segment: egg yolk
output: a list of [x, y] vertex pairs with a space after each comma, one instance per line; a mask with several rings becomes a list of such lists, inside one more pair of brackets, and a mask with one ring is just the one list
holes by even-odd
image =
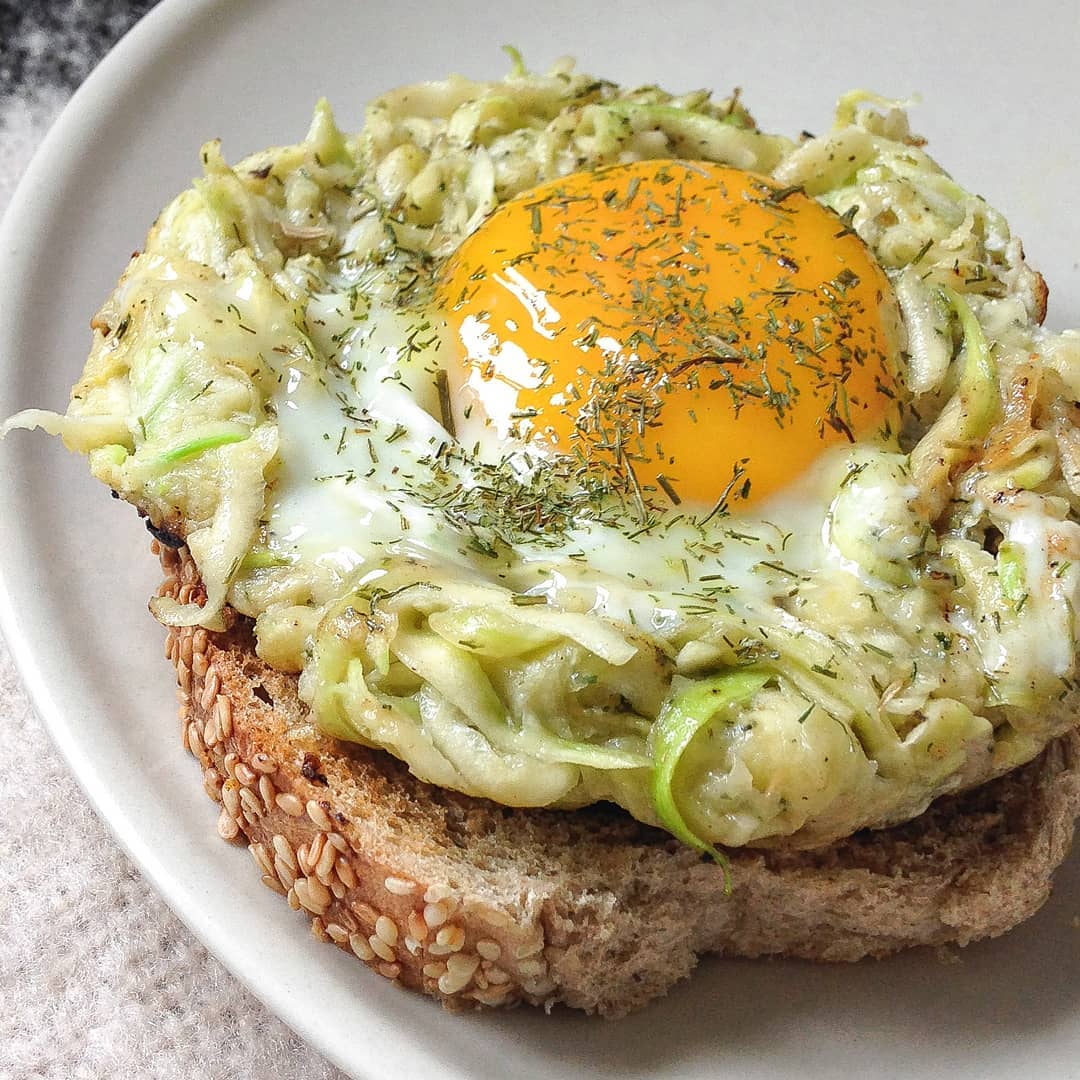
[[684, 502], [712, 507], [738, 497], [756, 501], [790, 482], [830, 445], [895, 433], [899, 390], [892, 370], [898, 317], [889, 281], [864, 245], [842, 219], [801, 192], [752, 173], [706, 163], [649, 160], [572, 175], [543, 185], [501, 206], [450, 258], [440, 274], [439, 293], [460, 351], [448, 374], [450, 404], [462, 426], [477, 414], [502, 437], [522, 438], [576, 461], [582, 482], [616, 492], [642, 509], [667, 509]]

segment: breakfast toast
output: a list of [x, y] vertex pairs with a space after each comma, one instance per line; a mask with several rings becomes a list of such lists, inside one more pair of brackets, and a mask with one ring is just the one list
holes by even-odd
[[[309, 916], [315, 936], [352, 952], [386, 978], [440, 998], [449, 1008], [562, 1004], [614, 1017], [639, 1008], [691, 973], [701, 955], [782, 956], [824, 961], [853, 961], [916, 946], [960, 945], [1001, 934], [1033, 914], [1050, 894], [1052, 874], [1068, 853], [1080, 804], [1080, 731], [1054, 741], [1034, 762], [973, 790], [940, 799], [913, 822], [886, 830], [866, 831], [817, 850], [730, 850], [730, 896], [723, 867], [608, 804], [567, 812], [513, 809], [424, 784], [387, 753], [329, 737], [318, 730], [298, 696], [296, 677], [275, 671], [256, 656], [249, 621], [232, 615], [224, 633], [193, 627], [168, 630], [166, 652], [177, 671], [183, 743], [201, 762], [207, 793], [221, 805], [218, 830], [225, 840], [246, 844], [266, 885]], [[198, 602], [203, 588], [186, 550], [156, 544], [166, 574], [160, 593]]]

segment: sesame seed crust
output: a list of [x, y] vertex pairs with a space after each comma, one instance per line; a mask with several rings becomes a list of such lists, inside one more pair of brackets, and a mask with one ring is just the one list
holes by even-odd
[[[264, 884], [310, 918], [314, 936], [352, 953], [383, 977], [442, 999], [451, 1008], [506, 1006], [525, 1000], [548, 1005], [554, 985], [537, 979], [538, 965], [529, 963], [516, 984], [505, 974], [493, 984], [481, 968], [491, 964], [474, 948], [481, 940], [489, 957], [493, 953], [492, 926], [499, 926], [519, 941], [530, 941], [530, 955], [543, 951], [543, 930], [538, 922], [522, 927], [498, 910], [470, 936], [463, 925], [447, 921], [466, 904], [481, 911], [486, 903], [478, 897], [466, 898], [445, 880], [419, 881], [396, 866], [380, 864], [319, 781], [307, 779], [303, 766], [313, 732], [307, 724], [291, 755], [287, 741], [263, 746], [266, 733], [250, 723], [253, 712], [266, 711], [261, 702], [253, 707], [249, 693], [237, 693], [238, 679], [236, 633], [215, 634], [200, 628], [167, 628], [164, 654], [176, 666], [182, 743], [203, 765], [205, 790], [220, 805], [218, 833], [224, 839], [246, 845]], [[158, 595], [185, 596], [198, 602], [203, 595], [198, 575], [185, 551], [162, 547], [157, 550], [166, 576]], [[528, 993], [525, 982], [541, 993]]]
[[[200, 761], [206, 793], [218, 806], [217, 834], [247, 848], [262, 882], [308, 918], [314, 937], [351, 953], [385, 979], [439, 998], [448, 1009], [563, 1004], [615, 1016], [644, 1005], [690, 972], [704, 951], [746, 956], [778, 954], [839, 961], [884, 955], [909, 945], [959, 943], [1002, 932], [1037, 909], [1049, 893], [1051, 873], [1067, 852], [1080, 804], [1080, 735], [1065, 736], [1031, 766], [964, 796], [943, 800], [915, 823], [813, 852], [731, 852], [734, 892], [727, 897], [720, 868], [657, 832], [603, 807], [578, 812], [510, 811], [422, 784], [385, 753], [333, 740], [317, 731], [297, 695], [295, 677], [272, 671], [255, 656], [248, 622], [226, 610], [227, 629], [168, 628], [164, 652], [176, 670], [181, 743]], [[188, 553], [155, 544], [165, 575], [158, 594], [199, 602], [206, 596]]]

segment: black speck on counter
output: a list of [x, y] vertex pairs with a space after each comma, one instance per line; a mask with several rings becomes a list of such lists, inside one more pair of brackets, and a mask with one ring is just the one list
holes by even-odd
[[70, 94], [81, 84], [104, 55], [134, 23], [155, 5], [156, 0], [0, 0], [0, 100], [23, 95], [34, 96], [51, 89]]

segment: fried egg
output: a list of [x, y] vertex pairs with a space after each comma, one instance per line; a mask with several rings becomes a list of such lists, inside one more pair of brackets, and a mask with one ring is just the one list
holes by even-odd
[[[743, 170], [661, 158], [571, 175], [534, 189], [494, 211], [436, 271], [433, 291], [420, 306], [403, 310], [375, 301], [351, 328], [332, 296], [319, 300], [316, 345], [340, 353], [329, 388], [296, 372], [287, 383], [281, 425], [286, 471], [276, 486], [270, 547], [354, 571], [366, 558], [342, 538], [363, 536], [369, 547], [446, 561], [474, 572], [491, 560], [445, 521], [504, 528], [516, 555], [496, 575], [512, 586], [647, 626], [676, 619], [677, 601], [657, 603], [654, 590], [671, 591], [721, 569], [738, 576], [742, 590], [768, 591], [775, 583], [754, 566], [769, 555], [742, 542], [718, 559], [716, 541], [702, 548], [702, 529], [718, 516], [748, 518], [743, 536], [763, 541], [754, 508], [769, 505], [770, 531], [811, 540], [784, 544], [797, 569], [808, 571], [826, 554], [816, 542], [827, 506], [807, 496], [852, 443], [895, 448], [905, 394], [896, 369], [899, 314], [890, 282], [865, 245], [839, 217], [802, 193]], [[338, 420], [345, 397], [365, 413], [360, 430]], [[553, 540], [543, 535], [551, 517], [566, 521]], [[409, 498], [387, 501], [387, 490], [403, 491]], [[382, 448], [372, 457], [373, 434], [381, 434]]]
[[616, 166], [550, 181], [500, 208], [463, 243], [442, 272], [438, 293], [456, 335], [456, 357], [449, 369], [458, 427], [475, 409], [500, 438], [528, 439], [551, 453], [573, 456], [590, 483], [606, 482], [644, 507], [715, 504], [734, 473], [746, 507], [791, 485], [829, 446], [865, 440], [895, 442], [899, 390], [895, 370], [898, 312], [888, 279], [854, 232], [800, 190], [784, 189], [760, 175], [707, 163], [660, 160]]

